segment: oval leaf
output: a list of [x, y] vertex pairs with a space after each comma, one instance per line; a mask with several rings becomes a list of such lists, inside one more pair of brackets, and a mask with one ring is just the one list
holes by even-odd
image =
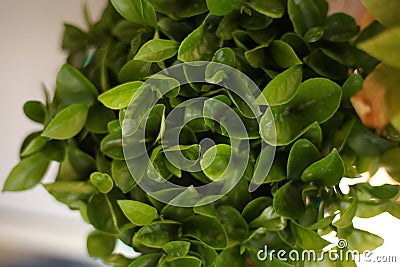
[[144, 82], [137, 81], [133, 81], [135, 82], [131, 82], [120, 85], [100, 95], [98, 99], [102, 104], [111, 109], [122, 109], [128, 106], [136, 92], [138, 88], [140, 88], [143, 83]]
[[153, 39], [142, 45], [142, 46], [139, 50], [134, 59], [143, 61], [148, 62], [158, 62], [172, 57], [178, 52], [179, 43], [175, 41], [171, 40]]
[[158, 217], [158, 213], [156, 209], [153, 207], [141, 202], [130, 200], [119, 200], [118, 203], [126, 217], [134, 224], [140, 226], [149, 224]]

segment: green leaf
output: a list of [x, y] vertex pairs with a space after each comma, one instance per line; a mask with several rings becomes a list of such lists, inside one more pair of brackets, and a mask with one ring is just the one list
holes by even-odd
[[319, 78], [314, 78], [304, 82], [299, 86], [298, 91], [294, 98], [284, 105], [269, 107], [263, 116], [260, 122], [260, 134], [265, 141], [272, 145], [287, 145], [307, 131], [310, 126], [315, 122], [323, 123], [333, 116], [339, 107], [341, 98], [341, 88], [335, 83], [327, 79]]
[[400, 159], [400, 148], [397, 147], [386, 151], [380, 159], [380, 161], [384, 167], [391, 177], [393, 177], [395, 180], [400, 181], [400, 167], [398, 163]]
[[231, 48], [227, 47], [223, 47], [225, 48], [221, 48], [216, 51], [212, 59], [213, 62], [215, 62], [227, 65], [233, 67], [235, 66], [235, 55], [234, 51]]
[[353, 200], [347, 209], [343, 211], [341, 211], [340, 217], [341, 218], [336, 221], [333, 224], [335, 227], [344, 229], [348, 227], [353, 225], [353, 220], [354, 216], [356, 216], [358, 202], [356, 197]]
[[311, 142], [306, 139], [300, 139], [291, 148], [287, 162], [287, 173], [288, 179], [295, 180], [300, 180], [303, 171], [313, 163], [321, 158], [321, 155], [318, 149]]
[[190, 242], [184, 241], [172, 241], [170, 242], [169, 242], [163, 246], [163, 250], [165, 251], [168, 256], [173, 257], [182, 257], [187, 255], [189, 251], [191, 244]]
[[319, 235], [315, 232], [300, 225], [296, 223], [292, 222], [291, 224], [292, 228], [296, 233], [297, 234], [296, 243], [299, 247], [303, 249], [310, 250], [320, 251], [325, 247], [330, 244], [329, 242], [324, 239]]
[[133, 244], [141, 244], [148, 247], [153, 248], [162, 248], [166, 244], [171, 241], [177, 240], [181, 235], [181, 228], [178, 222], [163, 220], [165, 221], [157, 221], [143, 227], [134, 235], [133, 240]]
[[223, 225], [226, 231], [228, 236], [229, 246], [235, 244], [239, 244], [243, 241], [248, 237], [248, 227], [247, 223], [238, 210], [230, 206], [220, 206], [217, 211], [219, 220]]
[[70, 52], [74, 52], [83, 49], [85, 49], [88, 43], [88, 38], [87, 34], [77, 27], [73, 25], [69, 24], [64, 24], [64, 31], [62, 43], [62, 49], [66, 50]]
[[277, 214], [272, 206], [269, 206], [256, 218], [249, 223], [250, 228], [255, 228], [262, 227], [268, 230], [275, 231], [283, 230], [286, 226], [287, 224], [285, 219]]
[[90, 223], [97, 229], [103, 232], [110, 234], [118, 234], [120, 233], [119, 229], [119, 225], [121, 220], [122, 215], [114, 200], [110, 198], [110, 196], [102, 193], [98, 193], [92, 197], [89, 201], [87, 208], [87, 213]]
[[281, 18], [285, 12], [285, 8], [279, 0], [270, 0], [266, 1], [262, 0], [247, 0], [249, 1], [244, 1], [245, 4], [251, 7], [251, 8], [264, 15], [273, 18]]
[[179, 48], [178, 53], [178, 60], [185, 62], [196, 61], [205, 61], [210, 60], [217, 49], [218, 49], [219, 41], [213, 32], [212, 32], [203, 24], [187, 36], [182, 42]]
[[150, 206], [149, 205], [138, 201], [128, 200], [118, 200], [118, 204], [121, 208], [122, 211], [129, 220], [134, 224], [140, 226], [144, 225], [148, 225], [154, 220], [158, 217], [158, 213], [156, 209], [154, 207]]
[[112, 177], [116, 185], [120, 188], [123, 193], [126, 193], [132, 190], [136, 185], [136, 183], [134, 179], [131, 175], [127, 165], [125, 161], [123, 160], [113, 160], [111, 170], [112, 173]]
[[75, 104], [66, 108], [59, 112], [53, 120], [47, 126], [43, 132], [42, 136], [60, 140], [68, 139], [73, 137], [81, 131], [85, 125], [87, 119], [89, 108], [87, 104]]
[[225, 267], [229, 262], [229, 266], [234, 267], [241, 267], [245, 266], [246, 262], [246, 258], [245, 255], [241, 255], [239, 246], [235, 246], [224, 249], [217, 258], [215, 263], [215, 267]]
[[356, 93], [362, 89], [363, 81], [364, 81], [362, 77], [362, 76], [355, 74], [351, 74], [346, 80], [342, 87], [342, 99], [345, 100], [349, 100], [351, 96], [352, 96]]
[[321, 51], [315, 50], [311, 54], [304, 58], [304, 62], [313, 70], [318, 74], [324, 77], [334, 80], [343, 80], [347, 78], [348, 74], [348, 68], [325, 54]]
[[157, 252], [158, 253], [152, 253], [141, 255], [132, 262], [128, 267], [151, 267], [156, 266], [160, 259], [162, 254]]
[[342, 231], [338, 231], [338, 237], [341, 238], [345, 238], [348, 244], [347, 249], [351, 250], [355, 250], [359, 252], [359, 253], [363, 253], [366, 251], [371, 251], [382, 245], [384, 241], [382, 238], [376, 235], [366, 231], [354, 228], [349, 228], [351, 229], [345, 229]]
[[212, 147], [206, 151], [200, 161], [201, 166], [204, 173], [209, 178], [213, 181], [220, 180], [224, 179], [228, 175], [224, 174], [227, 168], [230, 160], [231, 152], [231, 146], [224, 144], [219, 144]]
[[301, 186], [291, 181], [284, 185], [279, 188], [275, 193], [273, 201], [273, 206], [276, 212], [281, 216], [288, 218], [295, 219], [299, 218], [305, 212], [305, 207], [302, 199], [301, 190]]
[[107, 234], [97, 230], [95, 230], [90, 233], [87, 238], [87, 246], [88, 252], [91, 257], [98, 258], [104, 258], [110, 256], [114, 250], [115, 244], [115, 238], [113, 235]]
[[188, 219], [183, 226], [183, 235], [186, 236], [195, 238], [216, 249], [222, 249], [226, 247], [228, 243], [228, 239], [227, 234], [222, 224], [215, 218], [207, 216], [199, 215], [195, 215]]
[[146, 77], [149, 73], [151, 67], [151, 63], [143, 61], [137, 60], [130, 60], [123, 66], [118, 74], [118, 78], [121, 83], [136, 81], [140, 80]]
[[86, 123], [86, 128], [92, 132], [98, 134], [104, 134], [108, 132], [107, 126], [109, 122], [115, 120], [115, 115], [113, 111], [105, 107], [101, 104], [100, 103], [96, 103], [96, 104], [90, 107]]
[[206, 1], [190, 0], [177, 0], [172, 3], [167, 0], [147, 0], [155, 7], [156, 11], [166, 15], [173, 19], [178, 20], [195, 16], [203, 13], [207, 11]]
[[224, 16], [230, 13], [234, 10], [239, 9], [241, 2], [240, 0], [207, 0], [207, 6], [211, 13], [217, 16]]
[[[285, 71], [279, 74], [271, 81], [267, 85], [264, 89], [262, 93], [266, 100], [265, 104], [272, 106], [281, 105], [286, 103], [290, 101], [295, 95], [301, 82], [302, 78], [302, 70], [301, 65], [296, 65], [291, 67]], [[260, 96], [256, 101], [257, 104], [264, 104], [263, 96]]]
[[87, 202], [89, 199], [96, 191], [95, 187], [89, 183], [85, 181], [56, 181], [56, 182], [43, 185], [48, 192], [58, 201], [67, 205], [72, 209], [79, 209], [82, 201]]
[[102, 104], [111, 109], [122, 109], [128, 106], [135, 94], [138, 89], [142, 86], [143, 82], [139, 81], [133, 81], [135, 82], [131, 82], [120, 85], [100, 95], [98, 99]]
[[110, 192], [113, 187], [113, 181], [109, 175], [105, 173], [95, 172], [90, 175], [90, 182], [97, 187], [98, 190], [102, 193], [106, 193]]
[[267, 197], [259, 197], [255, 199], [254, 199], [247, 204], [244, 208], [242, 212], [244, 218], [249, 222], [253, 220], [259, 216], [268, 206], [272, 205], [272, 199]]
[[317, 26], [321, 26], [321, 18], [320, 13], [318, 8], [313, 0], [304, 0], [300, 1], [296, 0], [288, 0], [288, 13], [293, 25], [295, 31], [298, 35], [302, 36], [310, 29]]
[[315, 27], [311, 28], [305, 33], [304, 37], [304, 41], [305, 41], [308, 43], [313, 43], [319, 41], [323, 36], [325, 31], [325, 27]]
[[327, 186], [333, 186], [338, 184], [344, 175], [345, 170], [343, 161], [335, 148], [331, 153], [324, 158], [314, 163], [305, 170], [301, 176], [301, 180], [305, 182], [317, 182]]
[[400, 63], [398, 59], [400, 58], [400, 49], [399, 45], [400, 41], [400, 26], [392, 28], [385, 31], [377, 36], [367, 40], [357, 45], [359, 48], [365, 51], [372, 56], [382, 61], [387, 64], [400, 69]]
[[161, 267], [184, 267], [188, 266], [193, 267], [201, 267], [202, 265], [202, 261], [196, 257], [192, 256], [183, 256], [185, 257], [181, 257], [170, 260], [161, 260], [159, 264], [156, 266]]
[[33, 139], [25, 146], [21, 152], [21, 157], [24, 157], [29, 156], [41, 150], [45, 147], [49, 140], [48, 138], [40, 136], [37, 136], [37, 137]]
[[127, 20], [139, 25], [148, 26], [155, 28], [157, 27], [157, 23], [156, 14], [154, 9], [152, 5], [146, 0], [110, 0], [116, 10]]
[[391, 27], [400, 25], [400, 20], [398, 16], [398, 10], [400, 10], [400, 4], [398, 0], [387, 0], [383, 6], [382, 1], [378, 0], [361, 0], [361, 1], [367, 9], [369, 13], [370, 13], [381, 23], [385, 26], [387, 27]]
[[270, 49], [272, 56], [272, 57], [277, 64], [282, 68], [289, 68], [296, 65], [301, 64], [303, 62], [299, 59], [291, 46], [285, 42], [278, 40], [276, 40], [270, 43]]
[[39, 101], [29, 101], [25, 103], [23, 107], [23, 110], [26, 116], [30, 119], [35, 122], [42, 123], [44, 123], [46, 118], [46, 109], [44, 104]]
[[22, 159], [11, 171], [6, 180], [3, 187], [3, 191], [20, 191], [29, 189], [33, 187], [40, 182], [44, 175], [48, 167], [50, 160], [41, 153], [39, 154], [35, 154], [26, 158]]
[[134, 60], [139, 60], [147, 62], [157, 62], [165, 60], [174, 56], [178, 52], [179, 43], [175, 41], [171, 40], [157, 39], [153, 39], [142, 45], [141, 47], [135, 56]]
[[326, 18], [326, 27], [323, 38], [327, 40], [333, 42], [344, 42], [349, 41], [356, 36], [359, 32], [359, 27], [356, 22], [354, 18], [349, 15], [342, 13], [336, 13]]
[[56, 90], [55, 95], [60, 101], [66, 105], [69, 105], [79, 103], [92, 103], [97, 99], [98, 92], [95, 86], [78, 70], [74, 67], [68, 64], [64, 64], [60, 70], [57, 76], [56, 83]]

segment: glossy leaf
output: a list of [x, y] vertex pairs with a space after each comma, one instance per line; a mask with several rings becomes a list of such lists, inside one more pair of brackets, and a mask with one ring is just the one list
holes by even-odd
[[246, 260], [245, 255], [241, 255], [239, 246], [234, 246], [225, 249], [221, 252], [217, 258], [215, 263], [215, 267], [225, 267], [228, 262], [230, 266], [235, 267], [241, 267], [245, 266]]
[[[321, 78], [314, 78], [306, 81], [300, 84], [298, 91], [294, 98], [286, 104], [272, 107], [269, 107], [262, 117], [260, 124], [260, 134], [265, 141], [272, 145], [284, 145], [291, 142], [307, 131], [310, 126], [316, 121], [320, 123], [324, 122], [333, 116], [333, 115], [339, 107], [341, 98], [341, 89], [337, 84], [329, 80]], [[324, 87], [324, 91], [319, 89]]]
[[305, 169], [309, 166], [316, 161], [320, 159], [321, 155], [317, 148], [309, 141], [305, 139], [300, 139], [293, 145], [290, 151], [287, 164], [287, 173], [288, 179], [295, 180], [300, 180], [302, 174]]
[[333, 80], [342, 80], [347, 78], [347, 68], [341, 64], [327, 56], [327, 55], [320, 51], [315, 51], [305, 58], [304, 59], [305, 63], [313, 70], [320, 75], [321, 75]]
[[345, 100], [347, 100], [356, 93], [362, 89], [363, 82], [363, 78], [359, 75], [353, 74], [351, 74], [346, 80], [342, 87], [342, 98]]
[[268, 230], [275, 231], [283, 230], [286, 226], [286, 219], [283, 218], [277, 214], [272, 206], [269, 206], [256, 218], [249, 223], [250, 228], [255, 228], [262, 227]]
[[298, 35], [303, 36], [307, 31], [313, 27], [317, 26], [321, 26], [321, 20], [320, 13], [318, 8], [313, 0], [305, 0], [301, 1], [293, 0], [288, 0], [288, 13], [293, 25], [295, 31]]
[[155, 7], [156, 11], [164, 14], [176, 20], [192, 17], [203, 13], [207, 11], [206, 1], [190, 0], [179, 0], [171, 4], [171, 2], [167, 0], [147, 0]]
[[59, 100], [66, 105], [70, 105], [80, 103], [92, 103], [97, 99], [98, 92], [95, 86], [78, 70], [69, 64], [64, 64], [60, 70], [57, 76], [56, 83], [56, 90], [55, 94], [59, 99]]
[[35, 154], [21, 160], [11, 171], [6, 180], [3, 187], [3, 191], [17, 191], [26, 190], [31, 188], [38, 184], [43, 177], [48, 167], [50, 160], [42, 154]]
[[134, 224], [140, 226], [149, 224], [158, 217], [158, 213], [156, 209], [153, 207], [141, 202], [130, 200], [118, 200], [118, 205], [120, 206], [122, 211], [129, 220]]
[[235, 54], [233, 50], [231, 48], [225, 47], [226, 48], [222, 48], [216, 51], [212, 59], [213, 62], [217, 62], [223, 64], [233, 67], [235, 66]]
[[226, 247], [228, 243], [228, 239], [227, 234], [222, 224], [215, 218], [207, 216], [199, 215], [193, 215], [183, 226], [183, 235], [195, 238], [216, 249], [222, 249]]
[[143, 61], [137, 60], [130, 60], [123, 66], [118, 74], [118, 79], [119, 77], [120, 82], [124, 83], [127, 82], [132, 82], [140, 80], [146, 77], [149, 73], [151, 67], [151, 63]]
[[147, 62], [157, 62], [165, 60], [174, 56], [178, 52], [179, 43], [175, 41], [171, 40], [159, 39], [153, 39], [142, 45], [141, 47], [135, 56], [134, 60], [139, 60]]
[[239, 9], [241, 2], [240, 0], [207, 0], [207, 6], [211, 13], [212, 13], [217, 16], [224, 16], [230, 13], [234, 10]]
[[326, 19], [326, 28], [324, 34], [324, 39], [334, 42], [345, 42], [350, 40], [357, 35], [359, 31], [359, 27], [353, 17], [349, 15], [342, 13], [333, 14]]
[[163, 261], [162, 259], [158, 265], [160, 267], [184, 267], [186, 266], [201, 267], [202, 261], [196, 257], [192, 256], [185, 256], [183, 257], [175, 258], [169, 261], [170, 260], [168, 260]]
[[144, 0], [112, 0], [111, 2], [117, 11], [125, 18], [133, 23], [146, 26], [146, 25], [151, 26], [155, 28], [157, 24], [155, 11], [152, 5], [148, 1]]
[[156, 266], [159, 261], [159, 260], [161, 257], [161, 253], [148, 253], [150, 254], [142, 255], [141, 255], [128, 265], [128, 267], [147, 267]]
[[[302, 78], [302, 70], [300, 65], [295, 65], [283, 72], [278, 75], [271, 81], [267, 85], [263, 90], [262, 94], [265, 98], [266, 101], [265, 104], [272, 106], [281, 105], [286, 103], [290, 101], [294, 97], [301, 82]], [[255, 102], [259, 104], [264, 104], [262, 96], [260, 96]]]
[[212, 180], [215, 181], [219, 179], [223, 179], [227, 176], [224, 174], [229, 162], [231, 154], [231, 147], [228, 145], [220, 144], [215, 146], [214, 146], [207, 150], [204, 155], [200, 161], [200, 163], [204, 173]]
[[21, 157], [25, 157], [33, 154], [41, 150], [45, 147], [49, 140], [48, 138], [41, 136], [37, 136], [37, 137], [33, 139], [25, 146], [21, 152]]
[[54, 119], [49, 123], [43, 132], [42, 136], [60, 140], [68, 139], [73, 137], [81, 131], [85, 125], [87, 119], [89, 108], [87, 104], [74, 104], [64, 109], [58, 113]]
[[284, 7], [280, 1], [278, 0], [262, 1], [264, 0], [248, 0], [250, 1], [245, 1], [245, 4], [249, 6], [253, 9], [262, 14], [268, 16], [272, 18], [281, 18], [285, 12]]
[[230, 245], [239, 243], [243, 241], [247, 238], [248, 234], [248, 227], [247, 223], [242, 216], [239, 211], [234, 208], [230, 206], [222, 206], [218, 208], [218, 219], [223, 225], [226, 231], [228, 236], [228, 240]]
[[210, 60], [215, 52], [218, 48], [218, 40], [214, 34], [208, 30], [204, 24], [198, 28], [188, 35], [182, 42], [179, 48], [177, 58], [181, 61], [185, 62], [196, 61], [203, 61]]
[[90, 181], [93, 185], [97, 187], [98, 190], [102, 193], [106, 193], [110, 192], [113, 187], [113, 181], [109, 175], [105, 173], [95, 172], [90, 175]]
[[358, 202], [356, 198], [354, 198], [350, 205], [346, 210], [342, 211], [341, 210], [340, 218], [332, 224], [338, 228], [345, 228], [353, 225], [353, 219], [355, 215], [356, 215]]
[[133, 239], [133, 243], [140, 243], [148, 247], [153, 248], [161, 248], [169, 242], [176, 240], [181, 236], [180, 229], [180, 224], [174, 221], [170, 221], [164, 220], [166, 221], [157, 221], [143, 227], [134, 235]]
[[132, 190], [136, 185], [134, 178], [131, 176], [130, 171], [125, 161], [121, 160], [113, 160], [111, 169], [112, 173], [112, 178], [117, 186], [120, 188], [123, 193], [126, 193]]
[[320, 183], [327, 186], [333, 186], [338, 184], [344, 175], [344, 164], [339, 154], [335, 148], [329, 155], [322, 159], [314, 163], [306, 169], [304, 171], [301, 176], [302, 181], [307, 182], [311, 182], [311, 181]]
[[167, 253], [168, 256], [173, 257], [182, 257], [188, 254], [190, 247], [190, 242], [184, 241], [171, 241], [163, 246], [163, 250]]
[[297, 56], [293, 49], [290, 45], [285, 42], [278, 40], [276, 40], [270, 43], [270, 51], [275, 62], [282, 68], [289, 68], [296, 65], [301, 64], [302, 62]]
[[120, 85], [104, 93], [99, 96], [99, 101], [104, 105], [109, 108], [112, 109], [121, 109], [127, 107], [131, 101], [137, 90], [142, 86], [143, 82], [137, 81], [133, 81], [135, 82], [131, 82]]

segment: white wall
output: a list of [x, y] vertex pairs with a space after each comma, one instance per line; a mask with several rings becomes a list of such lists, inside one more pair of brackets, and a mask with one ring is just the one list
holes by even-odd
[[[64, 22], [83, 25], [82, 6], [85, 0], [0, 0], [0, 121], [1, 125], [0, 140], [0, 188], [4, 183], [5, 179], [12, 168], [18, 161], [18, 151], [23, 138], [29, 133], [39, 127], [24, 116], [22, 108], [25, 101], [34, 99], [43, 101], [44, 97], [41, 87], [43, 82], [52, 92], [54, 88], [56, 75], [59, 68], [65, 61], [65, 56], [60, 49]], [[87, 259], [85, 234], [92, 229], [80, 219], [79, 214], [70, 211], [65, 206], [57, 203], [42, 187], [38, 186], [29, 192], [13, 193], [0, 193], [0, 247], [11, 246], [27, 252], [37, 252], [74, 258]], [[86, 0], [94, 17], [98, 17], [104, 6], [105, 0]]]

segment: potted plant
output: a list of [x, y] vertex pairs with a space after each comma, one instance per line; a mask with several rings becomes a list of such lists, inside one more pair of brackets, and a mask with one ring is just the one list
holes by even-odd
[[[360, 105], [354, 109], [367, 80], [382, 69], [381, 60], [391, 76], [378, 76], [378, 82], [388, 88], [386, 100], [399, 93], [393, 89], [397, 63], [378, 49], [390, 38], [398, 38], [398, 23], [394, 14], [389, 21], [382, 21], [382, 9], [376, 10], [379, 1], [363, 1], [377, 20], [361, 31], [354, 18], [343, 13], [328, 14], [327, 0], [231, 0], [227, 1], [213, 0], [110, 0], [99, 22], [88, 24], [88, 32], [69, 24], [65, 26], [63, 48], [70, 55], [58, 73], [54, 96], [47, 92], [45, 102], [29, 101], [24, 106], [24, 112], [32, 120], [43, 124], [43, 130], [29, 135], [21, 146], [21, 160], [11, 172], [2, 191], [27, 190], [39, 184], [51, 161], [59, 162], [59, 172], [53, 183], [43, 185], [57, 200], [80, 212], [83, 218], [95, 228], [87, 240], [89, 254], [113, 266], [315, 266], [355, 266], [354, 260], [348, 258], [335, 262], [328, 257], [317, 258], [330, 243], [320, 236], [335, 231], [340, 242], [330, 249], [345, 255], [374, 249], [384, 243], [380, 237], [353, 227], [353, 216], [368, 218], [386, 211], [400, 218], [399, 189], [397, 185], [371, 186], [368, 182], [351, 185], [346, 193], [339, 183], [343, 177], [356, 178], [368, 170], [372, 174], [384, 166], [394, 179], [400, 181], [398, 162], [400, 156], [398, 110], [391, 109], [384, 124], [365, 126]], [[135, 259], [113, 253], [117, 238], [141, 254]], [[400, 10], [398, 1], [390, 1], [391, 10]]]

